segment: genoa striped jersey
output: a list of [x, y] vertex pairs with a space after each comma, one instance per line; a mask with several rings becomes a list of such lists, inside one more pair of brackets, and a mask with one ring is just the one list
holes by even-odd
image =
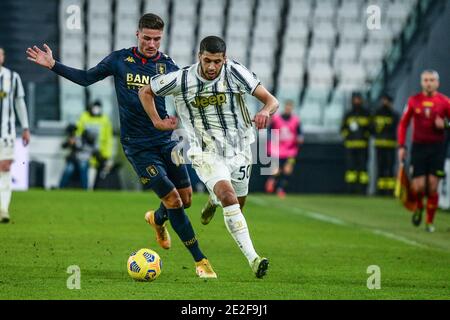
[[200, 74], [198, 63], [166, 75], [157, 75], [151, 78], [151, 88], [156, 96], [164, 96], [173, 95], [177, 113], [189, 139], [191, 149], [189, 153], [195, 153], [207, 150], [213, 150], [218, 146], [229, 152], [236, 153], [255, 140], [250, 114], [245, 99], [245, 94], [252, 94], [260, 83], [256, 75], [236, 61], [229, 61], [224, 64], [218, 77], [213, 80], [206, 80]]
[[20, 76], [16, 72], [4, 67], [0, 67], [0, 137], [3, 139], [15, 139], [16, 135], [15, 126], [15, 114], [14, 109], [17, 98], [24, 98], [24, 90]]

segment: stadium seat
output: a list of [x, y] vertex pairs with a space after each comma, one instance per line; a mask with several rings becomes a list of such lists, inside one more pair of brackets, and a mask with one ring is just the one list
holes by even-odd
[[172, 5], [173, 3], [172, 23], [173, 23], [180, 20], [186, 20], [195, 25], [195, 21], [197, 18], [197, 12], [198, 0], [173, 0]]
[[135, 29], [137, 29], [137, 22], [139, 19], [141, 14], [140, 9], [140, 0], [128, 0], [126, 1], [117, 1], [116, 4], [116, 23], [120, 23], [121, 20], [133, 20], [135, 25]]
[[313, 67], [316, 64], [329, 64], [331, 59], [332, 50], [330, 46], [326, 44], [322, 43], [313, 43], [308, 53], [307, 63], [309, 67]]
[[278, 32], [279, 26], [278, 24], [273, 22], [274, 21], [266, 20], [264, 21], [258, 20], [253, 30], [253, 43], [257, 43], [263, 41], [272, 43], [272, 47], [274, 47], [273, 44], [275, 41]]
[[366, 71], [368, 79], [371, 80], [378, 74], [381, 69], [382, 61], [384, 56], [386, 52], [384, 44], [370, 43], [366, 43], [361, 50], [360, 59], [361, 64], [363, 65]]
[[249, 17], [251, 17], [253, 9], [255, 2], [254, 0], [230, 0], [230, 6], [228, 16], [229, 14], [229, 19], [230, 21], [241, 20], [247, 21], [248, 25], [249, 25], [251, 21], [250, 21]]
[[344, 108], [343, 104], [335, 103], [327, 106], [324, 110], [323, 124], [325, 128], [330, 129], [337, 132], [339, 131], [344, 113]]
[[339, 82], [337, 90], [345, 91], [349, 91], [362, 90], [366, 89], [366, 72], [361, 64], [357, 63], [358, 64], [348, 64], [342, 67], [340, 72], [338, 75]]
[[320, 104], [313, 102], [309, 102], [311, 103], [303, 103], [300, 109], [299, 110], [298, 114], [302, 122], [303, 127], [304, 131], [308, 131], [309, 128], [317, 126], [320, 126], [322, 121], [322, 112]]
[[248, 40], [244, 38], [234, 38], [230, 36], [228, 36], [226, 42], [227, 40], [227, 56], [244, 64], [245, 66], [247, 63], [247, 54]]
[[335, 50], [333, 60], [333, 66], [335, 70], [339, 70], [341, 65], [347, 63], [355, 63], [357, 59], [358, 55], [358, 47], [356, 44], [352, 43], [341, 43], [341, 45]]
[[198, 40], [200, 41], [205, 37], [210, 35], [223, 36], [224, 12], [225, 0], [202, 0], [201, 5], [200, 11], [199, 28], [199, 33]]
[[92, 22], [96, 20], [103, 20], [112, 21], [112, 0], [97, 0], [95, 1], [89, 1], [88, 4], [88, 22]]
[[313, 24], [313, 41], [317, 43], [324, 43], [330, 46], [334, 46], [336, 38], [336, 29], [333, 23], [328, 21], [324, 21], [326, 22], [321, 22]]
[[317, 1], [316, 4], [313, 15], [313, 19], [314, 23], [327, 22], [335, 22], [336, 12], [337, 2], [339, 1], [333, 0], [324, 0], [320, 1]]
[[387, 50], [391, 45], [393, 36], [392, 31], [388, 28], [382, 28], [379, 30], [370, 30], [367, 35], [368, 35], [368, 42], [373, 43], [375, 43], [383, 45]]
[[91, 36], [89, 36], [87, 40], [88, 45], [87, 60], [87, 68], [91, 68], [98, 64], [102, 60], [111, 53], [111, 41], [107, 38], [102, 38]]
[[309, 33], [309, 28], [306, 22], [301, 20], [288, 20], [287, 22], [287, 26], [284, 35], [284, 41], [285, 43], [294, 42], [299, 42], [306, 43], [308, 39]]
[[355, 0], [357, 1], [344, 1], [338, 9], [337, 12], [337, 16], [336, 18], [338, 27], [346, 23], [360, 23], [362, 15], [361, 14], [361, 1], [359, 0]]
[[81, 113], [85, 110], [86, 106], [85, 95], [85, 88], [74, 83], [64, 78], [60, 77], [59, 79], [60, 89], [60, 97], [61, 119], [65, 121], [75, 123]]
[[343, 43], [353, 43], [359, 46], [361, 45], [365, 37], [366, 29], [361, 23], [357, 22], [350, 22], [348, 23], [344, 23], [339, 27], [341, 28], [339, 33], [340, 37], [340, 42]]
[[167, 26], [169, 22], [169, 1], [163, 0], [145, 0], [144, 3], [144, 13], [153, 13], [161, 17]]
[[223, 37], [223, 23], [219, 20], [214, 21], [214, 20], [201, 20], [199, 28], [198, 40], [199, 42], [204, 38], [207, 36], [213, 35], [221, 37]]
[[285, 62], [293, 64], [297, 64], [300, 66], [304, 66], [305, 62], [306, 54], [306, 43], [296, 42], [286, 42], [283, 48], [283, 52], [282, 54], [281, 61], [285, 61]]
[[309, 26], [311, 22], [311, 18], [313, 10], [312, 5], [313, 1], [311, 0], [291, 0], [289, 4], [288, 15], [288, 19], [289, 23], [292, 22], [297, 23], [295, 22], [301, 21], [299, 22], [305, 23]]

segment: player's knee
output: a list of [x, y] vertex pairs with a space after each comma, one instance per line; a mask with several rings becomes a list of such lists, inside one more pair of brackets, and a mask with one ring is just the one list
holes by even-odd
[[182, 200], [183, 205], [186, 209], [190, 207], [191, 207], [192, 201], [192, 195], [190, 194], [186, 195], [183, 195]]
[[218, 196], [218, 197], [221, 202], [223, 206], [228, 206], [239, 203], [236, 195], [234, 191], [232, 190], [227, 190], [223, 192]]
[[176, 208], [180, 208], [183, 206], [183, 202], [180, 196], [177, 191], [172, 191], [166, 196], [162, 199], [163, 203], [166, 208], [172, 209]]
[[4, 162], [0, 164], [0, 171], [3, 172], [9, 172], [10, 170], [11, 164], [7, 162]]

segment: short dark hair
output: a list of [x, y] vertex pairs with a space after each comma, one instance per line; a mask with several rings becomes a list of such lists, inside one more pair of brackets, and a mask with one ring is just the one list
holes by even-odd
[[210, 52], [211, 53], [221, 53], [225, 54], [226, 52], [226, 45], [225, 41], [221, 38], [217, 36], [208, 36], [203, 39], [202, 40], [200, 44], [200, 54], [201, 54], [206, 51]]
[[145, 14], [140, 18], [138, 27], [140, 31], [144, 28], [159, 30], [163, 30], [164, 28], [164, 21], [157, 15], [152, 13], [149, 13]]

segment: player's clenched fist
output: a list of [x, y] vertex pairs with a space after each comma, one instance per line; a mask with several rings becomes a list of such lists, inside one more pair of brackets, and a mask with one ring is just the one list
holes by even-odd
[[263, 129], [267, 127], [269, 120], [270, 116], [269, 112], [265, 110], [261, 110], [255, 115], [254, 120], [255, 124], [257, 129]]

